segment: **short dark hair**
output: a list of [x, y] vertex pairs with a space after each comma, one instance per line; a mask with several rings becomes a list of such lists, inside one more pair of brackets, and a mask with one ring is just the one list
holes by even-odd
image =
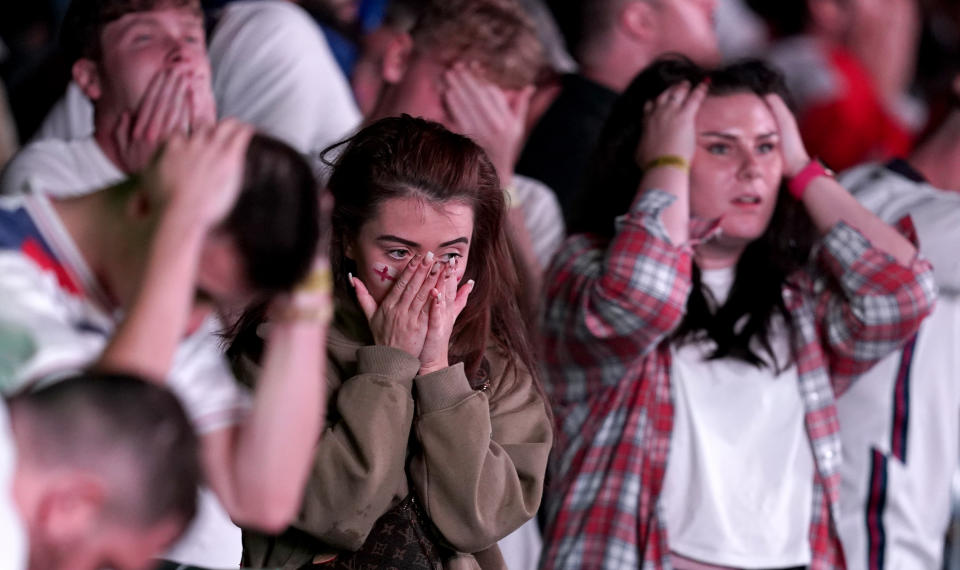
[[101, 34], [105, 26], [129, 13], [150, 11], [166, 7], [193, 7], [202, 16], [201, 0], [72, 0], [64, 17], [60, 35], [60, 47], [69, 65], [82, 58], [87, 58], [98, 62], [102, 55]]
[[11, 398], [8, 403], [18, 441], [22, 434], [26, 444], [17, 451], [33, 464], [52, 467], [69, 466], [101, 475], [111, 486], [107, 504], [110, 512], [118, 521], [145, 527], [173, 518], [186, 525], [196, 514], [198, 488], [202, 479], [198, 439], [184, 410], [177, 398], [166, 388], [130, 375], [94, 373], [90, 372], [60, 381], [35, 391], [22, 393]]
[[258, 133], [251, 140], [246, 155], [243, 185], [235, 206], [220, 228], [234, 239], [245, 265], [249, 285], [261, 292], [270, 293], [283, 292], [290, 289], [308, 273], [317, 248], [320, 231], [319, 192], [316, 178], [306, 159], [295, 150], [281, 141]]

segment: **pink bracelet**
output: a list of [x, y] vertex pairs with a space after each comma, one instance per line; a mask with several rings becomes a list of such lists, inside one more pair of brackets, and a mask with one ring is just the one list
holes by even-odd
[[802, 200], [803, 196], [809, 185], [814, 179], [820, 176], [834, 177], [834, 173], [819, 160], [815, 158], [810, 161], [803, 169], [794, 176], [788, 180], [787, 185], [788, 190], [793, 197], [798, 201]]

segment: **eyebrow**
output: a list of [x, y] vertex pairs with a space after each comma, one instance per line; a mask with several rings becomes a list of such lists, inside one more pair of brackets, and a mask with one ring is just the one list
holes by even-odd
[[[706, 131], [708, 132], [699, 133], [703, 136], [711, 136], [720, 138], [728, 140], [738, 140], [740, 137], [726, 133], [715, 131]], [[778, 136], [778, 132], [770, 132], [768, 133], [760, 134], [755, 138], [760, 139], [772, 138]]]
[[[120, 30], [119, 34], [124, 34], [135, 27], [142, 26], [147, 26], [153, 28], [158, 28], [162, 27], [158, 21], [151, 17], [149, 13], [131, 13], [128, 21], [124, 23]], [[203, 25], [202, 14], [190, 13], [192, 14], [185, 14], [180, 17], [180, 22], [191, 26], [195, 25], [202, 29]]]
[[154, 28], [159, 27], [159, 23], [148, 17], [135, 15], [124, 23], [120, 30], [120, 34], [124, 34], [130, 31], [130, 30], [139, 26], [144, 26]]
[[[417, 248], [421, 245], [412, 241], [401, 238], [397, 236], [387, 234], [376, 237], [374, 241], [383, 242], [393, 242], [402, 244], [412, 248]], [[468, 242], [467, 237], [458, 237], [458, 238], [439, 244], [439, 248], [448, 247], [460, 243], [467, 244]]]
[[398, 243], [414, 248], [419, 247], [418, 243], [408, 240], [392, 235], [386, 234], [388, 235], [382, 235], [375, 238], [375, 241], [382, 242], [394, 242]]
[[448, 241], [440, 244], [440, 248], [447, 247], [460, 243], [465, 244], [469, 243], [466, 237], [460, 237], [453, 240]]

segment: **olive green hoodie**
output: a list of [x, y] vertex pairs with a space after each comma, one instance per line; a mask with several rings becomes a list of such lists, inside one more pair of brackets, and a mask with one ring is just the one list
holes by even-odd
[[[447, 568], [503, 567], [496, 542], [534, 516], [540, 503], [547, 460], [552, 443], [552, 430], [543, 399], [533, 385], [533, 380], [522, 366], [507, 366], [507, 356], [491, 348], [486, 354], [490, 372], [489, 388], [473, 390], [461, 363], [420, 377], [418, 358], [398, 349], [374, 345], [364, 318], [339, 312], [329, 332], [327, 350], [328, 411], [326, 428], [316, 448], [314, 464], [297, 521], [279, 537], [244, 530], [244, 566], [295, 568], [330, 557], [337, 549], [359, 550], [377, 519], [413, 491], [448, 545], [462, 554], [447, 562]], [[411, 436], [419, 445], [408, 446]]]

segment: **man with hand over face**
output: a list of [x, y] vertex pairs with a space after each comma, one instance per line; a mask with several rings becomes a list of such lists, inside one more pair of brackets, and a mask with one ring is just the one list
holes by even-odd
[[211, 86], [211, 73], [206, 51], [203, 15], [198, 0], [74, 0], [69, 7], [63, 26], [61, 44], [70, 61], [73, 80], [94, 104], [94, 130], [92, 136], [69, 141], [45, 140], [27, 145], [8, 165], [0, 182], [0, 194], [22, 193], [25, 184], [55, 196], [72, 196], [100, 189], [143, 169], [161, 143], [175, 133], [187, 133], [215, 122], [216, 115]]

